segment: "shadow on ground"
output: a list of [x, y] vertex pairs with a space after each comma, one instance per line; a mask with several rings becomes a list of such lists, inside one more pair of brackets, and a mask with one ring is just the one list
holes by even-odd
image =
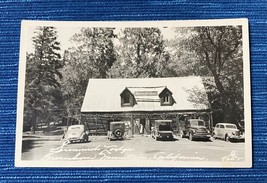
[[32, 149], [37, 147], [41, 147], [41, 146], [37, 144], [41, 144], [37, 142], [39, 141], [33, 140], [23, 140], [22, 143], [22, 153], [27, 152], [28, 152]]

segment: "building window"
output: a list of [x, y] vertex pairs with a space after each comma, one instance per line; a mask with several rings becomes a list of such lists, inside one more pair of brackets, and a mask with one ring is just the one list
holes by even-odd
[[171, 106], [175, 103], [176, 103], [173, 97], [172, 98], [172, 93], [166, 86], [161, 92], [159, 95], [160, 99], [160, 102], [161, 106]]
[[121, 107], [133, 107], [135, 105], [135, 101], [134, 97], [128, 89], [127, 88], [120, 94], [121, 98]]
[[170, 95], [165, 95], [163, 98], [163, 103], [169, 104], [170, 102]]
[[162, 102], [162, 105], [172, 105], [172, 97], [169, 93], [165, 93], [167, 94], [163, 95], [162, 100], [161, 98]]
[[123, 97], [123, 103], [126, 104], [130, 104], [130, 94], [129, 93], [125, 93], [125, 95]]

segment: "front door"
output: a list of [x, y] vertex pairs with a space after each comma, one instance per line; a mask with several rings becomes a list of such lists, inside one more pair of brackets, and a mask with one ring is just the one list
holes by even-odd
[[140, 121], [140, 134], [144, 134], [146, 129], [145, 130], [146, 126], [146, 119], [145, 118], [141, 118]]

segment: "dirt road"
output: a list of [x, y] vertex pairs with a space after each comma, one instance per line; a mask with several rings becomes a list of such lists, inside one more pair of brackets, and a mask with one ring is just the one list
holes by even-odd
[[235, 143], [226, 142], [221, 140], [205, 141], [190, 141], [184, 138], [177, 138], [173, 141], [157, 141], [149, 136], [137, 136], [123, 140], [115, 141], [109, 141], [105, 136], [90, 136], [90, 142], [86, 143], [77, 143], [67, 144], [60, 140], [60, 137], [37, 137], [33, 138], [31, 137], [23, 138], [23, 145], [22, 160], [45, 160], [50, 161], [63, 160], [71, 160], [75, 161], [84, 160], [92, 160], [90, 159], [99, 160], [160, 160], [183, 161], [221, 161], [227, 158], [232, 158], [229, 160], [239, 161], [243, 161], [245, 154], [245, 142]]

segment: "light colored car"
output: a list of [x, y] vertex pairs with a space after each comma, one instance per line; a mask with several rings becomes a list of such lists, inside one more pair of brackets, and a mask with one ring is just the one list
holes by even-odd
[[217, 123], [215, 127], [213, 132], [213, 136], [216, 140], [216, 138], [224, 139], [225, 141], [229, 141], [238, 140], [243, 141], [244, 139], [244, 134], [243, 134], [238, 130], [236, 125], [231, 123]]
[[152, 138], [155, 138], [156, 140], [163, 139], [161, 140], [166, 139], [173, 140], [173, 132], [171, 126], [172, 120], [155, 120], [155, 123], [153, 127], [152, 128]]
[[85, 126], [83, 125], [72, 125], [70, 126], [69, 126], [66, 132], [63, 136], [63, 139], [68, 140], [70, 142], [88, 142], [89, 138], [89, 131], [85, 129]]

